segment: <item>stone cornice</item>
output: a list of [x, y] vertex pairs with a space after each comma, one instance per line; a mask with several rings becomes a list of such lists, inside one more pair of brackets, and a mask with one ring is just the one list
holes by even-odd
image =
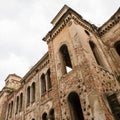
[[120, 7], [115, 14], [105, 23], [98, 29], [99, 35], [102, 36], [115, 26], [116, 24], [120, 24]]
[[49, 62], [48, 51], [36, 64], [32, 67], [30, 71], [28, 71], [28, 73], [23, 77], [22, 82], [23, 84], [26, 80], [26, 82], [32, 78], [38, 71], [42, 69], [48, 64], [49, 64]]
[[67, 24], [70, 20], [75, 20], [73, 21], [80, 25], [84, 27], [86, 29], [91, 32], [96, 31], [94, 30], [98, 28], [94, 26], [96, 25], [94, 25], [90, 24], [90, 23], [82, 18], [82, 16], [81, 16], [73, 10], [70, 8], [66, 11], [67, 12], [63, 14], [63, 15], [55, 25], [51, 31], [49, 32], [48, 33], [48, 34], [42, 39], [48, 43], [56, 37], [62, 30]]

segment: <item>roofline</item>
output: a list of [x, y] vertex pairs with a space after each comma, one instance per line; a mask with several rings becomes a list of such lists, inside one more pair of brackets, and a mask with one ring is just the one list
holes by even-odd
[[15, 76], [22, 79], [22, 77], [21, 77], [14, 73], [15, 74], [9, 74], [5, 80], [6, 82], [7, 80], [10, 76]]
[[[41, 40], [46, 41], [46, 38], [49, 36], [51, 36], [51, 34], [58, 26], [61, 21], [62, 23], [63, 18], [69, 14], [71, 14], [72, 11], [75, 15], [76, 13], [76, 17], [77, 16], [84, 22], [88, 25], [92, 27], [91, 28], [95, 28], [93, 29], [98, 28], [98, 27], [93, 24], [92, 24], [86, 20], [84, 19], [83, 18], [83, 17], [71, 8], [67, 6], [68, 8], [66, 12], [62, 15], [53, 27], [46, 35], [46, 36]], [[59, 14], [60, 14], [60, 13], [62, 9], [60, 11], [56, 16]], [[53, 20], [54, 20], [54, 19], [53, 18]], [[95, 27], [93, 27], [93, 26], [94, 26]]]
[[71, 8], [66, 5], [65, 4], [62, 8], [53, 19], [51, 22], [51, 24], [53, 24], [55, 20], [61, 13], [63, 14], [65, 14], [61, 12], [65, 12], [64, 9], [66, 9], [66, 12], [69, 8]]
[[112, 20], [115, 20], [115, 16], [120, 12], [120, 6], [117, 11], [106, 21], [103, 25], [98, 28], [99, 33], [105, 25], [106, 25], [111, 21], [112, 23]]
[[28, 77], [30, 73], [31, 73], [37, 68], [39, 64], [47, 58], [48, 54], [48, 53], [49, 52], [45, 53], [43, 57], [30, 69], [25, 75], [22, 80], [22, 82]]

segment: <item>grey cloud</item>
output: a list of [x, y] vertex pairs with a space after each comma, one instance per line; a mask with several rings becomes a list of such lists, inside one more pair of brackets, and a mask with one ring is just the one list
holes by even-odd
[[[10, 73], [17, 73], [17, 74], [22, 76], [26, 73], [30, 66], [32, 66], [43, 56], [46, 51], [47, 53], [47, 47], [46, 43], [43, 42], [42, 39], [52, 27], [50, 23], [51, 21], [63, 6], [65, 4], [66, 4], [75, 10], [80, 14], [87, 20], [92, 22], [93, 23], [101, 25], [104, 22], [117, 10], [120, 4], [120, 1], [116, 0], [117, 1], [111, 0], [59, 0], [8, 0], [1, 0], [0, 3], [0, 74], [1, 72], [0, 77], [1, 83], [3, 86], [5, 77]], [[13, 63], [14, 61], [14, 65], [13, 67]], [[2, 86], [0, 86], [1, 90]]]

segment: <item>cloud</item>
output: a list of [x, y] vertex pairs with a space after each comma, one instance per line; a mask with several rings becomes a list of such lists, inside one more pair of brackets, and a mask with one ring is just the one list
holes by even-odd
[[15, 73], [21, 76], [25, 75], [25, 73], [29, 70], [30, 66], [29, 60], [23, 56], [19, 56], [12, 53], [9, 55], [8, 56], [8, 57], [4, 59], [0, 59], [0, 75], [1, 79], [0, 77], [1, 83], [0, 81], [1, 85], [0, 83], [0, 88], [3, 87], [4, 83], [3, 79], [4, 80], [5, 80], [7, 76], [11, 73]]
[[[52, 27], [50, 23], [51, 21], [63, 6], [65, 4], [66, 4], [72, 8], [80, 14], [87, 20], [98, 25], [100, 25], [104, 23], [118, 8], [120, 4], [119, 0], [113, 1], [115, 0], [73, 0], [75, 1], [69, 0], [46, 0], [48, 1], [42, 0], [1, 0], [0, 3], [0, 74], [1, 72], [0, 77], [1, 83], [3, 86], [4, 81], [8, 74], [13, 73], [17, 73], [17, 74], [22, 76], [23, 77], [29, 69], [29, 67], [34, 65], [47, 51], [47, 45], [46, 43], [42, 41], [42, 39]], [[0, 90], [1, 88], [2, 86], [0, 86]]]

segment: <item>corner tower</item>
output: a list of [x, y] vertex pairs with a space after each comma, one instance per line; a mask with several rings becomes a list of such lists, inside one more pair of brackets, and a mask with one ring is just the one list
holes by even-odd
[[[106, 101], [107, 97], [118, 91], [118, 84], [115, 78], [110, 65], [106, 57], [106, 52], [103, 44], [98, 34], [98, 29], [95, 25], [91, 24], [85, 20], [77, 13], [69, 7], [65, 5], [53, 20], [52, 23], [54, 28], [47, 34], [43, 40], [47, 42], [48, 46], [51, 73], [51, 77], [54, 83], [53, 83], [56, 88], [56, 95], [54, 98], [54, 107], [58, 110], [56, 114], [57, 114], [56, 118], [60, 119], [64, 119], [79, 120], [79, 119], [84, 120], [88, 119], [91, 120], [93, 119], [98, 120], [100, 119], [105, 120], [111, 120], [114, 118], [108, 110]], [[59, 109], [57, 103], [59, 103]]]

